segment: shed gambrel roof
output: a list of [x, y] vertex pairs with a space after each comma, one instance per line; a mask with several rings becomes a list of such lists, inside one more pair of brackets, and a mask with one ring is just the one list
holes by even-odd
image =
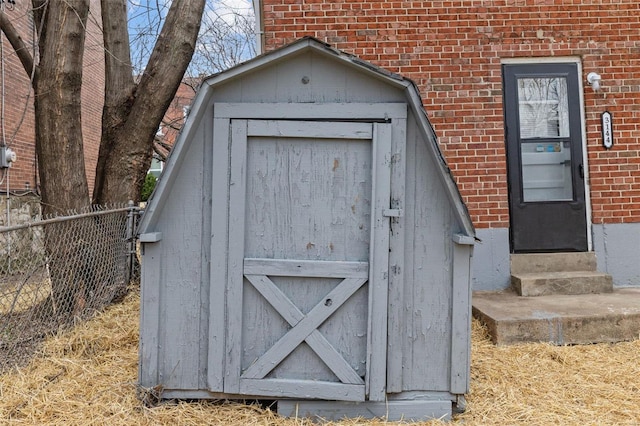
[[367, 62], [353, 55], [340, 51], [321, 41], [312, 37], [305, 37], [286, 46], [259, 56], [225, 71], [212, 75], [204, 80], [197, 92], [191, 107], [189, 115], [168, 159], [163, 173], [147, 206], [139, 227], [139, 234], [156, 232], [154, 227], [163, 205], [167, 202], [168, 190], [179, 173], [189, 141], [193, 138], [200, 122], [205, 116], [206, 106], [211, 100], [215, 88], [221, 86], [246, 74], [269, 66], [274, 62], [280, 62], [306, 51], [311, 50], [369, 75], [390, 85], [403, 90], [406, 96], [406, 102], [417, 120], [419, 129], [439, 170], [439, 174], [464, 235], [462, 243], [473, 244], [475, 232], [472, 222], [450, 170], [439, 148], [436, 135], [423, 107], [419, 90], [413, 81]]

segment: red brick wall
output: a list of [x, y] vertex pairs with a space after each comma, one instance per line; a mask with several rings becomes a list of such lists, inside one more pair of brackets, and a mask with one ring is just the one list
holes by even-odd
[[199, 83], [199, 79], [193, 79], [185, 78], [178, 88], [177, 92], [165, 114], [161, 125], [163, 137], [160, 138], [163, 142], [173, 146], [185, 119], [184, 112], [185, 107], [189, 107], [193, 100]]
[[[2, 49], [5, 67], [4, 78], [4, 130], [5, 142], [17, 155], [17, 161], [12, 166], [8, 174], [10, 192], [19, 192], [37, 189], [38, 181], [36, 164], [33, 95], [30, 80], [7, 39], [2, 34]], [[101, 132], [101, 122], [104, 88], [104, 57], [102, 44], [100, 5], [99, 0], [91, 0], [91, 14], [87, 25], [88, 31], [84, 61], [85, 65], [82, 96], [83, 110], [83, 129], [86, 169], [90, 190], [92, 192]], [[30, 2], [17, 1], [14, 7], [5, 9], [5, 12], [28, 46], [33, 46], [33, 22], [30, 12]], [[1, 192], [7, 191], [6, 179], [0, 187]], [[0, 171], [0, 179], [5, 175]]]
[[[3, 139], [5, 144], [17, 154], [17, 161], [13, 164], [8, 173], [0, 171], [0, 177], [5, 179], [0, 187], [0, 191], [6, 191], [8, 182], [10, 190], [26, 190], [36, 188], [37, 174], [34, 140], [35, 136], [34, 129], [33, 94], [29, 78], [7, 39], [1, 34], [2, 51], [1, 53], [4, 64], [4, 77], [0, 83], [0, 91], [4, 91], [0, 98], [0, 103], [4, 98], [4, 116], [0, 124]], [[5, 12], [28, 46], [32, 47], [33, 22], [28, 12], [29, 2], [16, 2], [15, 7]]]
[[[371, 1], [263, 0], [264, 41], [268, 51], [306, 35], [314, 36], [343, 50], [414, 80], [420, 88], [425, 107], [439, 137], [441, 146], [477, 227], [508, 227], [508, 201], [502, 103], [501, 58], [572, 56], [581, 58], [584, 82], [587, 73], [594, 71], [602, 75], [602, 90], [595, 94], [587, 85], [584, 94], [593, 223], [640, 222], [640, 7], [636, 1], [520, 0], [483, 1]], [[600, 113], [606, 110], [614, 115], [614, 148], [608, 151], [601, 146]]]
[[105, 82], [103, 39], [101, 29], [101, 9], [99, 0], [91, 0], [90, 13], [87, 25], [87, 34], [85, 43], [82, 97], [82, 124], [84, 145], [85, 167], [90, 194], [93, 192], [94, 181], [102, 128], [101, 123], [104, 100]]

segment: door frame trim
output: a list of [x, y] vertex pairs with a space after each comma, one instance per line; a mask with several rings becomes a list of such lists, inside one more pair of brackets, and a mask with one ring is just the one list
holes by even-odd
[[[590, 184], [587, 145], [586, 120], [585, 112], [583, 74], [581, 58], [573, 56], [559, 56], [557, 57], [539, 57], [517, 58], [502, 58], [499, 65], [515, 65], [538, 64], [546, 64], [569, 63], [576, 64], [578, 76], [578, 85], [581, 127], [582, 158], [584, 169], [584, 177], [583, 181], [585, 193], [585, 203], [587, 243], [587, 247], [589, 251], [593, 251], [592, 231], [592, 214], [590, 190]], [[503, 127], [506, 125], [503, 121]]]

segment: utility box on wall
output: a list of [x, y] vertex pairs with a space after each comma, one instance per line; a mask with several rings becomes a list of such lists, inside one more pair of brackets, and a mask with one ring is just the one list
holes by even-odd
[[307, 38], [211, 77], [203, 83], [141, 223], [142, 281], [140, 384], [146, 388], [161, 387], [165, 398], [274, 399], [280, 414], [329, 418], [381, 416], [392, 420], [449, 417], [468, 389], [470, 354], [470, 262], [475, 238], [473, 226], [442, 156], [413, 82], [336, 50], [315, 39]]

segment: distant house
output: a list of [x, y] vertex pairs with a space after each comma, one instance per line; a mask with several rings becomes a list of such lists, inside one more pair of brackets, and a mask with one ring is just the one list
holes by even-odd
[[474, 265], [474, 290], [494, 290], [509, 287], [511, 254], [543, 252], [595, 252], [599, 269], [612, 275], [615, 286], [640, 286], [640, 205], [640, 41], [638, 34], [640, 19], [637, 2], [541, 2], [528, 0], [517, 2], [348, 1], [260, 0], [258, 5], [259, 45], [269, 51], [304, 36], [313, 36], [372, 63], [410, 78], [418, 85], [425, 106], [438, 135], [441, 148], [452, 171], [482, 242], [476, 246]]
[[156, 136], [156, 141], [154, 149], [154, 154], [149, 172], [156, 177], [159, 177], [164, 167], [164, 163], [188, 115], [191, 103], [195, 96], [196, 90], [199, 84], [199, 79], [186, 77], [181, 83], [169, 107], [166, 112]]

